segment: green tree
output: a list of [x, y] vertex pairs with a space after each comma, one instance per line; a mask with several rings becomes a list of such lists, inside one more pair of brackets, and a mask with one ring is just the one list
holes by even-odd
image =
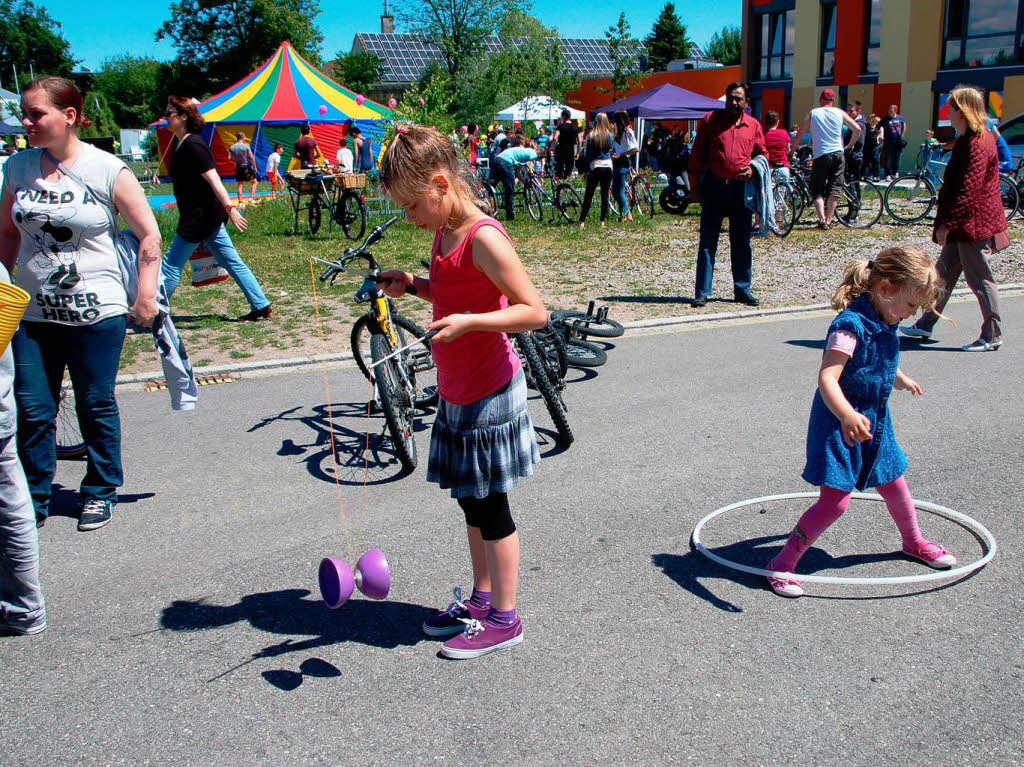
[[20, 86], [30, 81], [30, 71], [34, 70], [36, 76], [45, 74], [65, 76], [69, 75], [77, 63], [71, 53], [70, 43], [62, 35], [62, 25], [50, 16], [44, 7], [35, 5], [31, 0], [0, 0], [0, 60], [3, 70], [0, 74], [6, 82], [11, 82], [16, 68]]
[[321, 11], [319, 0], [178, 0], [170, 5], [170, 16], [156, 33], [156, 40], [170, 39], [177, 52], [178, 69], [169, 77], [179, 91], [198, 98], [219, 91], [247, 75], [273, 53], [282, 41], [288, 40], [299, 54], [319, 66], [323, 35], [314, 22]]
[[704, 50], [706, 57], [712, 60], [717, 61], [725, 65], [739, 64], [741, 59], [742, 32], [740, 26], [724, 26], [720, 32], [716, 32], [711, 38]]
[[92, 121], [92, 126], [79, 129], [79, 136], [86, 138], [111, 136], [118, 140], [120, 128], [105, 95], [96, 89], [83, 94], [83, 110], [87, 118]]
[[487, 40], [498, 34], [502, 25], [511, 13], [518, 11], [528, 12], [528, 0], [510, 0], [504, 3], [496, 3], [491, 0], [397, 0], [396, 13], [408, 32], [420, 35], [434, 42], [440, 50], [440, 58], [450, 83], [458, 83], [464, 71], [471, 67], [473, 61], [485, 53]]
[[330, 67], [336, 80], [346, 87], [358, 93], [365, 94], [376, 84], [380, 81], [383, 69], [383, 59], [371, 53], [360, 52], [339, 52], [331, 62]]
[[624, 11], [620, 13], [617, 23], [606, 30], [605, 35], [608, 45], [608, 55], [612, 62], [611, 87], [597, 89], [601, 92], [610, 94], [612, 102], [617, 101], [632, 89], [640, 85], [644, 78], [640, 68], [638, 41], [631, 35], [631, 26], [625, 17]]
[[137, 57], [127, 54], [106, 59], [103, 63], [102, 70], [95, 78], [95, 89], [104, 95], [118, 124], [128, 127], [144, 127], [159, 117], [164, 107], [167, 94], [161, 88], [163, 71], [166, 65], [148, 57]]
[[672, 2], [667, 2], [663, 8], [650, 33], [645, 40], [647, 50], [648, 68], [654, 71], [665, 71], [672, 60], [689, 57], [691, 41], [687, 37], [687, 28], [680, 20]]

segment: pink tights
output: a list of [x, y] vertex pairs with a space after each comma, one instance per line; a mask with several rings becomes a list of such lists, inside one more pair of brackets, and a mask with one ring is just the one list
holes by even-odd
[[[819, 499], [801, 517], [781, 552], [767, 564], [767, 569], [788, 572], [793, 572], [800, 558], [819, 536], [845, 512], [849, 505], [851, 493], [821, 485]], [[901, 535], [904, 549], [915, 551], [926, 543], [919, 530], [915, 506], [903, 476], [876, 489], [886, 503], [887, 508]]]

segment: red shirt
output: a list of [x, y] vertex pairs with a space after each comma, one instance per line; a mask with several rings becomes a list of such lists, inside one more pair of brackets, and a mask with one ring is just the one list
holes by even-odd
[[[450, 342], [431, 341], [431, 350], [436, 365], [439, 394], [447, 402], [457, 405], [468, 405], [493, 393], [509, 382], [522, 365], [505, 333], [471, 331]], [[476, 231], [482, 226], [492, 226], [508, 236], [501, 224], [494, 219], [485, 218], [475, 223], [464, 238], [447, 254], [442, 256], [440, 251], [441, 229], [437, 232], [433, 246], [430, 271], [430, 290], [433, 301], [433, 320], [464, 312], [483, 313], [507, 308], [508, 300], [487, 276], [474, 265], [472, 257], [472, 244]]]
[[770, 163], [773, 167], [779, 165], [789, 168], [789, 162], [787, 150], [791, 140], [788, 132], [781, 128], [775, 128], [764, 134], [764, 139], [768, 157]]
[[302, 168], [310, 168], [314, 166], [316, 161], [316, 155], [318, 148], [317, 142], [311, 137], [307, 135], [301, 137], [295, 141], [294, 147], [296, 155], [299, 157]]
[[699, 174], [706, 168], [721, 179], [732, 180], [741, 169], [749, 165], [754, 156], [766, 154], [765, 139], [760, 123], [750, 115], [744, 113], [737, 123], [725, 110], [716, 110], [707, 113], [698, 124], [696, 137], [690, 155], [688, 171], [692, 188], [700, 188]]

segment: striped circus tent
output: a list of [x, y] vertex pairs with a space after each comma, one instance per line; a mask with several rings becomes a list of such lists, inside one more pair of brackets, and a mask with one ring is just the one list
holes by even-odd
[[[367, 99], [357, 104], [357, 94], [327, 77], [296, 52], [289, 42], [284, 41], [270, 58], [248, 76], [222, 92], [200, 103], [199, 110], [206, 121], [201, 137], [211, 146], [220, 176], [233, 179], [235, 168], [227, 149], [235, 142], [238, 131], [245, 133], [257, 162], [258, 175], [264, 178], [267, 159], [276, 144], [283, 144], [282, 166], [288, 170], [300, 167], [294, 152], [294, 143], [299, 138], [301, 125], [308, 123], [324, 157], [333, 162], [341, 141], [345, 139], [351, 126], [359, 127], [365, 139], [369, 137], [374, 158], [379, 160], [386, 124], [393, 114], [389, 108]], [[160, 175], [167, 177], [172, 137], [164, 119], [153, 124], [157, 131], [160, 154]]]

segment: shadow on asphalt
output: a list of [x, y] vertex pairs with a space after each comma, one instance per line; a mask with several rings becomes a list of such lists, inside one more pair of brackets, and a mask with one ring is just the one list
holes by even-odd
[[[654, 296], [632, 295], [608, 295], [599, 297], [595, 300], [628, 303], [651, 304], [681, 304], [692, 305], [696, 299], [692, 296]], [[735, 304], [740, 303], [731, 298], [719, 297], [712, 296], [707, 299], [707, 303], [724, 303]], [[591, 338], [587, 340], [597, 340]]]
[[[302, 407], [295, 407], [265, 418], [248, 429], [249, 434], [274, 423], [299, 424], [302, 428], [301, 434], [283, 439], [276, 455], [286, 457], [300, 457], [311, 476], [325, 482], [346, 485], [378, 485], [398, 480], [407, 475], [398, 459], [381, 413], [367, 414], [367, 404], [363, 401], [315, 405], [310, 412], [304, 412]], [[428, 425], [421, 418], [416, 421], [415, 432], [420, 434], [428, 430]], [[426, 445], [422, 442], [417, 446], [421, 455], [426, 455]], [[429, 410], [422, 413], [427, 416], [434, 411]]]
[[[78, 491], [64, 486], [55, 482], [52, 487], [52, 496], [49, 513], [50, 517], [67, 517], [76, 519], [80, 516], [82, 501]], [[129, 493], [120, 493], [117, 497], [117, 504], [129, 504], [155, 497], [155, 492], [133, 494]]]
[[[927, 342], [923, 342], [919, 340], [900, 337], [901, 351], [928, 351], [957, 352], [961, 351], [959, 347], [949, 346], [938, 346], [935, 341]], [[785, 344], [801, 347], [822, 350], [825, 348], [825, 339], [792, 339], [786, 341]]]
[[[419, 628], [423, 620], [435, 614], [436, 609], [410, 603], [353, 598], [336, 611], [328, 610], [320, 599], [309, 599], [310, 591], [305, 589], [287, 589], [244, 596], [236, 605], [211, 605], [202, 600], [176, 600], [163, 610], [160, 620], [162, 629], [177, 631], [200, 631], [218, 628], [245, 621], [257, 630], [278, 635], [306, 635], [312, 638], [296, 641], [291, 637], [252, 653], [251, 657], [208, 680], [212, 682], [258, 659], [311, 650], [344, 642], [353, 642], [386, 649], [415, 645], [427, 639]], [[300, 667], [300, 673], [309, 676], [337, 676], [332, 665], [318, 659], [306, 659]], [[265, 680], [281, 689], [297, 688], [295, 672], [279, 670], [264, 674]]]

